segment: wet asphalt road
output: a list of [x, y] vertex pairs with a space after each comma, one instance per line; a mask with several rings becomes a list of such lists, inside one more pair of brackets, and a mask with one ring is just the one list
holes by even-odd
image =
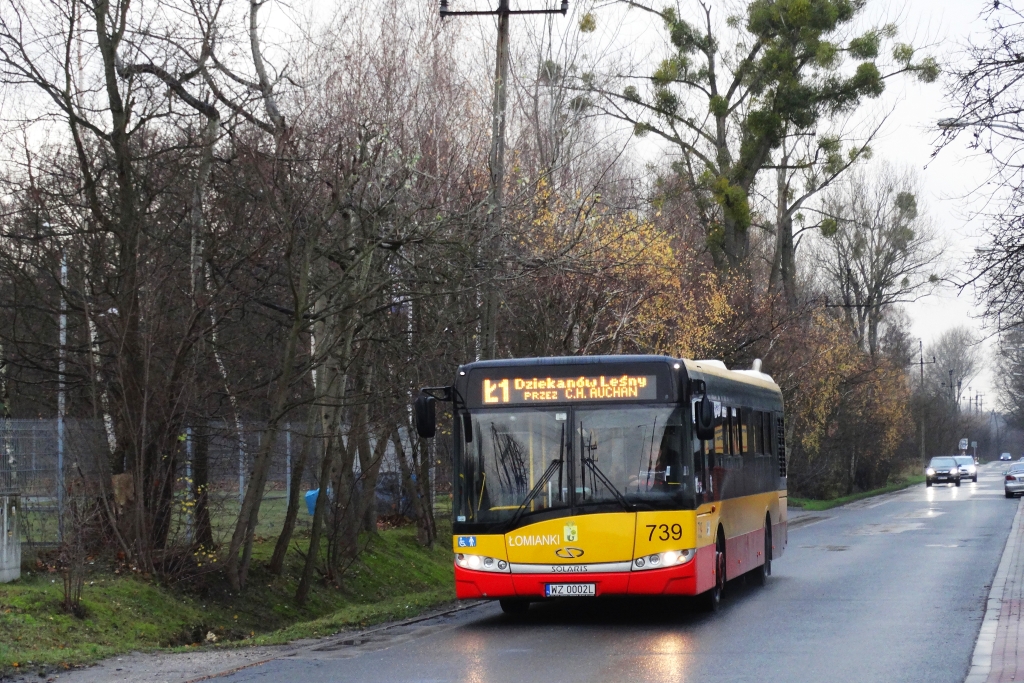
[[740, 581], [730, 583], [721, 612], [703, 615], [685, 600], [613, 601], [579, 599], [533, 605], [525, 619], [508, 619], [491, 603], [452, 615], [380, 633], [364, 642], [352, 642], [271, 662], [219, 680], [231, 681], [403, 683], [445, 681], [483, 683], [763, 681], [798, 682], [962, 682], [968, 669], [985, 603], [1018, 502], [1004, 499], [999, 464], [983, 467], [978, 484], [926, 489], [923, 485], [828, 512], [807, 514], [791, 532], [785, 556], [776, 562], [767, 588]]

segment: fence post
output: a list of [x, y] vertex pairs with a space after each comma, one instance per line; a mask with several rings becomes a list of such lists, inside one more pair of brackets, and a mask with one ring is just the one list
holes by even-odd
[[2, 461], [0, 461], [0, 584], [20, 579], [21, 555], [21, 543], [18, 523], [19, 493], [12, 422], [7, 413], [1, 423], [3, 432], [2, 438], [3, 446]]
[[244, 465], [245, 456], [241, 433], [239, 435], [239, 449], [238, 472], [238, 478], [239, 482], [238, 491], [238, 499], [241, 510], [243, 504], [245, 484]]
[[290, 423], [286, 423], [286, 433], [285, 431], [286, 440], [286, 510], [290, 505], [291, 479], [292, 475], [291, 466], [291, 427]]
[[193, 499], [192, 462], [193, 458], [193, 442], [192, 427], [186, 427], [186, 459], [185, 463], [186, 505], [186, 539], [190, 542], [193, 538], [193, 528], [194, 522], [193, 517], [194, 505], [189, 504], [194, 502]]

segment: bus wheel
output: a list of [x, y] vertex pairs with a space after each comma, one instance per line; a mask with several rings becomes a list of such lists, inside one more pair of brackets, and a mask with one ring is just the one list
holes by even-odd
[[704, 610], [711, 612], [716, 612], [720, 609], [721, 601], [725, 586], [726, 568], [725, 541], [720, 528], [715, 543], [716, 548], [715, 557], [715, 584], [713, 588], [705, 592], [702, 596]]
[[521, 599], [500, 599], [499, 602], [501, 609], [505, 614], [512, 615], [524, 615], [529, 609], [529, 601]]
[[759, 586], [765, 586], [771, 573], [771, 556], [772, 548], [770, 519], [766, 517], [764, 532], [764, 561], [762, 565], [756, 572], [756, 581]]

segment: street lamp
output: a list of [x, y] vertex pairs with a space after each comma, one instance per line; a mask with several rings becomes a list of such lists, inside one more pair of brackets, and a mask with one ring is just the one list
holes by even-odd
[[499, 4], [498, 8], [494, 10], [472, 11], [450, 11], [448, 8], [448, 0], [440, 0], [440, 15], [442, 18], [448, 16], [499, 15], [500, 16], [504, 15], [523, 14], [567, 14], [569, 4], [567, 0], [562, 0], [560, 9], [542, 10], [510, 10], [508, 0], [499, 0]]
[[962, 129], [976, 126], [995, 129], [1003, 129], [1015, 133], [1024, 133], [1020, 126], [998, 121], [987, 121], [981, 120], [961, 121], [956, 118], [944, 118], [938, 120], [937, 125], [940, 130], [947, 131], [957, 129]]

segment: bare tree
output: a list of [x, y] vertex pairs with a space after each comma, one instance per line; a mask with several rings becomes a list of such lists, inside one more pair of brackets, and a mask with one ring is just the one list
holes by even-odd
[[862, 168], [852, 173], [826, 193], [821, 206], [823, 236], [816, 248], [816, 263], [834, 305], [841, 307], [851, 332], [861, 348], [875, 356], [882, 322], [891, 306], [918, 300], [940, 281], [938, 262], [942, 249], [918, 203], [920, 192], [914, 172], [883, 163], [871, 170]]
[[931, 364], [926, 371], [926, 380], [932, 393], [937, 397], [941, 397], [951, 408], [959, 404], [964, 390], [982, 372], [983, 356], [979, 341], [974, 333], [967, 326], [957, 326], [945, 331], [933, 342], [924, 349], [926, 357], [935, 359], [935, 363]]
[[1019, 428], [1024, 428], [1024, 327], [1016, 327], [1002, 333], [996, 352], [996, 363], [995, 382], [1001, 406], [1007, 415], [1010, 423]]
[[978, 251], [972, 263], [974, 274], [969, 283], [979, 283], [986, 306], [985, 312], [1003, 329], [1010, 329], [1024, 322], [1024, 221], [1021, 210], [1024, 200], [1024, 54], [1024, 14], [1013, 0], [996, 0], [983, 14], [987, 29], [970, 43], [963, 61], [951, 70], [946, 81], [947, 94], [954, 108], [954, 116], [940, 120], [939, 125], [944, 130], [939, 149], [963, 134], [969, 134], [969, 146], [988, 155], [992, 161], [992, 174], [982, 191], [990, 198], [976, 216], [987, 224], [988, 245]]

